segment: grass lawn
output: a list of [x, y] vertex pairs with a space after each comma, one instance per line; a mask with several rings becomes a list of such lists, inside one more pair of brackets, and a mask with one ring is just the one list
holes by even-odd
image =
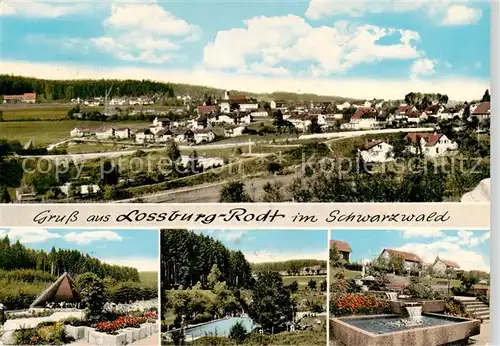
[[340, 270], [336, 268], [330, 268], [330, 276], [333, 281], [335, 275], [340, 271], [342, 271], [346, 278], [347, 279], [351, 279], [356, 277], [357, 276], [361, 276], [361, 271], [348, 270], [342, 269], [344, 270]]
[[4, 121], [15, 121], [33, 119], [38, 119], [43, 121], [54, 120], [58, 120], [67, 119], [67, 111], [72, 108], [66, 105], [65, 107], [43, 108], [27, 108], [7, 109], [3, 110]]
[[158, 282], [158, 272], [154, 271], [148, 271], [144, 272], [139, 272], [139, 275], [141, 283], [151, 284], [155, 284], [155, 286]]
[[34, 146], [41, 147], [70, 137], [70, 131], [77, 126], [93, 126], [97, 127], [102, 125], [103, 123], [99, 122], [75, 121], [45, 121], [41, 122], [0, 122], [0, 138], [10, 140], [18, 140], [23, 144], [32, 139], [34, 140]]
[[318, 275], [314, 276], [284, 276], [282, 277], [284, 285], [289, 285], [295, 281], [297, 281], [298, 285], [301, 286], [306, 286], [311, 279], [312, 279], [317, 282], [318, 286], [321, 281], [322, 281], [326, 279], [326, 275]]
[[124, 144], [110, 144], [88, 143], [77, 143], [79, 144], [69, 146], [65, 148], [69, 154], [97, 153], [98, 152], [118, 151], [123, 150], [137, 150], [137, 147], [132, 146]]

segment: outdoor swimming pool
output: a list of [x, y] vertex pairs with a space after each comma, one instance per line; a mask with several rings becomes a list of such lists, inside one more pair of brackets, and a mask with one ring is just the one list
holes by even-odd
[[248, 317], [230, 317], [230, 318], [219, 320], [202, 325], [186, 329], [185, 331], [185, 335], [194, 338], [202, 337], [207, 335], [228, 336], [231, 328], [234, 325], [238, 322], [241, 322], [248, 332], [252, 331], [257, 325]]

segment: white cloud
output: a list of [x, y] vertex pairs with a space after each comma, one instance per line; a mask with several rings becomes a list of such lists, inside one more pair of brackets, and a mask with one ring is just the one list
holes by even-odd
[[77, 14], [87, 13], [92, 7], [90, 3], [84, 0], [80, 1], [75, 1], [53, 0], [49, 2], [37, 0], [32, 1], [14, 0], [5, 0], [0, 2], [0, 16], [13, 16], [39, 18], [57, 18]]
[[273, 252], [266, 250], [261, 251], [253, 252], [244, 252], [245, 258], [251, 263], [277, 262], [292, 260], [307, 259], [326, 260], [328, 259], [328, 255], [327, 251], [321, 251], [309, 253], [310, 252], [302, 252], [298, 251], [292, 252], [278, 252], [280, 251]]
[[[311, 27], [303, 18], [293, 15], [278, 17], [257, 17], [244, 21], [246, 28], [236, 28], [218, 32], [214, 40], [205, 46], [204, 50], [203, 59], [205, 66], [218, 69], [228, 69], [268, 74], [286, 74], [287, 70], [278, 64], [289, 63], [296, 63], [310, 64], [309, 68], [316, 76], [343, 73], [357, 65], [389, 59], [398, 60], [407, 60], [416, 58], [421, 55], [414, 44], [421, 38], [415, 31], [366, 25], [357, 26], [345, 21], [339, 21], [333, 26]], [[379, 44], [381, 38], [396, 38], [397, 42], [392, 44]]]
[[202, 85], [225, 89], [233, 89], [259, 93], [267, 93], [277, 91], [299, 92], [306, 93], [315, 93], [321, 95], [333, 95], [364, 99], [382, 98], [389, 99], [401, 99], [408, 92], [446, 93], [453, 100], [467, 100], [476, 99], [482, 95], [485, 89], [490, 89], [489, 80], [471, 77], [449, 76], [441, 78], [431, 78], [424, 80], [410, 80], [406, 78], [396, 79], [343, 77], [317, 79], [310, 77], [275, 76], [269, 77], [210, 71], [200, 68], [189, 69], [191, 70], [142, 68], [119, 66], [111, 68], [53, 62], [49, 63], [34, 63], [27, 61], [10, 61], [4, 59], [0, 65], [0, 73], [51, 79], [99, 79], [103, 78], [116, 79], [148, 79], [166, 82]]
[[249, 240], [247, 236], [248, 231], [240, 230], [217, 229], [219, 230], [209, 230], [203, 231], [197, 230], [193, 231], [199, 234], [208, 234], [212, 237], [218, 239], [222, 241], [228, 241], [237, 244], [243, 243], [242, 242], [245, 237]]
[[139, 271], [159, 271], [159, 260], [156, 258], [146, 258], [140, 257], [134, 258], [128, 257], [122, 258], [118, 257], [112, 258], [101, 257], [100, 260], [105, 263], [113, 265], [127, 266], [130, 267], [135, 268]]
[[197, 39], [201, 33], [200, 27], [191, 24], [167, 11], [155, 1], [149, 1], [144, 3], [115, 2], [111, 4], [109, 17], [104, 21], [103, 25], [106, 35], [99, 37], [91, 38], [90, 43], [100, 50], [110, 54], [119, 60], [159, 64], [172, 61], [173, 53], [181, 48], [181, 43]]
[[41, 243], [51, 239], [60, 238], [61, 234], [49, 232], [48, 230], [39, 228], [14, 228], [9, 230], [2, 230], [0, 234], [2, 236], [8, 236], [10, 240], [19, 240], [22, 244], [35, 243]]
[[440, 229], [436, 228], [415, 228], [411, 229], [406, 229], [402, 231], [405, 238], [420, 237], [426, 238], [430, 238], [439, 237], [443, 235], [443, 233]]
[[438, 61], [425, 58], [422, 58], [417, 60], [411, 65], [410, 72], [411, 77], [416, 78], [427, 75], [427, 76], [435, 74], [435, 67], [437, 62]]
[[71, 232], [64, 235], [64, 239], [69, 242], [75, 243], [81, 245], [86, 245], [90, 244], [95, 241], [121, 241], [122, 237], [117, 233], [113, 231], [85, 231], [81, 232]]
[[452, 26], [461, 25], [466, 25], [473, 24], [477, 22], [481, 19], [482, 15], [482, 11], [479, 9], [466, 6], [462, 5], [454, 5], [446, 9], [446, 13], [443, 20], [443, 25], [448, 25]]
[[470, 1], [464, 0], [450, 0], [440, 1], [418, 0], [411, 1], [403, 0], [389, 0], [381, 1], [361, 0], [345, 2], [346, 1], [335, 1], [311, 0], [305, 15], [310, 19], [316, 20], [334, 16], [338, 16], [345, 15], [353, 17], [359, 17], [370, 14], [391, 13], [396, 13], [401, 14], [415, 12], [424, 15], [439, 25], [467, 25], [476, 23], [482, 16], [482, 10], [466, 5]]

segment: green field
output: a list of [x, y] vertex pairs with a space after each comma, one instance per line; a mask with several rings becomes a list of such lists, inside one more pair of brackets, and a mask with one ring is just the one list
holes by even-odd
[[[68, 120], [66, 121], [44, 121], [22, 122], [0, 122], [0, 139], [17, 140], [24, 144], [33, 138], [35, 147], [42, 147], [70, 137], [70, 131], [77, 126], [84, 126], [97, 127], [108, 124], [109, 125], [116, 126], [125, 125], [125, 123], [106, 123], [95, 121], [88, 121]], [[146, 123], [131, 122], [133, 123], [126, 123], [126, 126], [133, 128], [145, 127]]]
[[144, 272], [139, 272], [139, 276], [141, 283], [150, 284], [155, 284], [155, 286], [158, 282], [158, 272], [152, 271], [148, 271]]
[[73, 107], [70, 106], [60, 106], [62, 107], [47, 108], [43, 107], [37, 108], [26, 108], [2, 109], [3, 113], [4, 121], [18, 121], [23, 120], [38, 119], [43, 121], [58, 120], [67, 119], [67, 115], [68, 111]]
[[34, 145], [38, 147], [44, 146], [70, 137], [70, 131], [77, 126], [93, 126], [97, 127], [102, 125], [102, 122], [72, 121], [45, 121], [41, 122], [0, 122], [0, 138], [10, 140], [18, 140], [23, 144], [32, 139], [34, 140]]

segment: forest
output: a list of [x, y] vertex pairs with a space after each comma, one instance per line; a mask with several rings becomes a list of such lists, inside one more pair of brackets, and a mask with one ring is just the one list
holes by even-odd
[[136, 268], [105, 264], [96, 258], [91, 257], [76, 250], [55, 249], [54, 246], [50, 252], [46, 252], [42, 250], [36, 250], [27, 248], [18, 241], [11, 243], [9, 238], [6, 235], [0, 242], [0, 269], [7, 271], [25, 269], [31, 269], [52, 274], [57, 276], [67, 272], [72, 275], [76, 275], [91, 272], [102, 278], [111, 278], [117, 281], [139, 281], [139, 274]]
[[168, 232], [161, 232], [161, 261], [162, 265], [161, 276], [161, 281], [164, 289], [168, 289], [180, 286], [186, 287], [191, 287], [199, 283], [205, 288], [208, 282], [208, 277], [213, 266], [216, 265], [220, 271], [220, 279], [228, 285], [232, 287], [247, 287], [251, 284], [252, 276], [250, 263], [246, 260], [242, 252], [229, 250], [220, 242], [210, 237], [185, 230], [168, 230]]
[[34, 92], [45, 101], [64, 100], [70, 100], [78, 97], [82, 98], [103, 97], [112, 86], [112, 96], [140, 96], [147, 95], [151, 96], [159, 94], [163, 96], [174, 97], [174, 91], [171, 85], [167, 83], [156, 82], [148, 80], [111, 80], [107, 79], [95, 80], [50, 80], [8, 75], [0, 75], [0, 95], [14, 95]]

